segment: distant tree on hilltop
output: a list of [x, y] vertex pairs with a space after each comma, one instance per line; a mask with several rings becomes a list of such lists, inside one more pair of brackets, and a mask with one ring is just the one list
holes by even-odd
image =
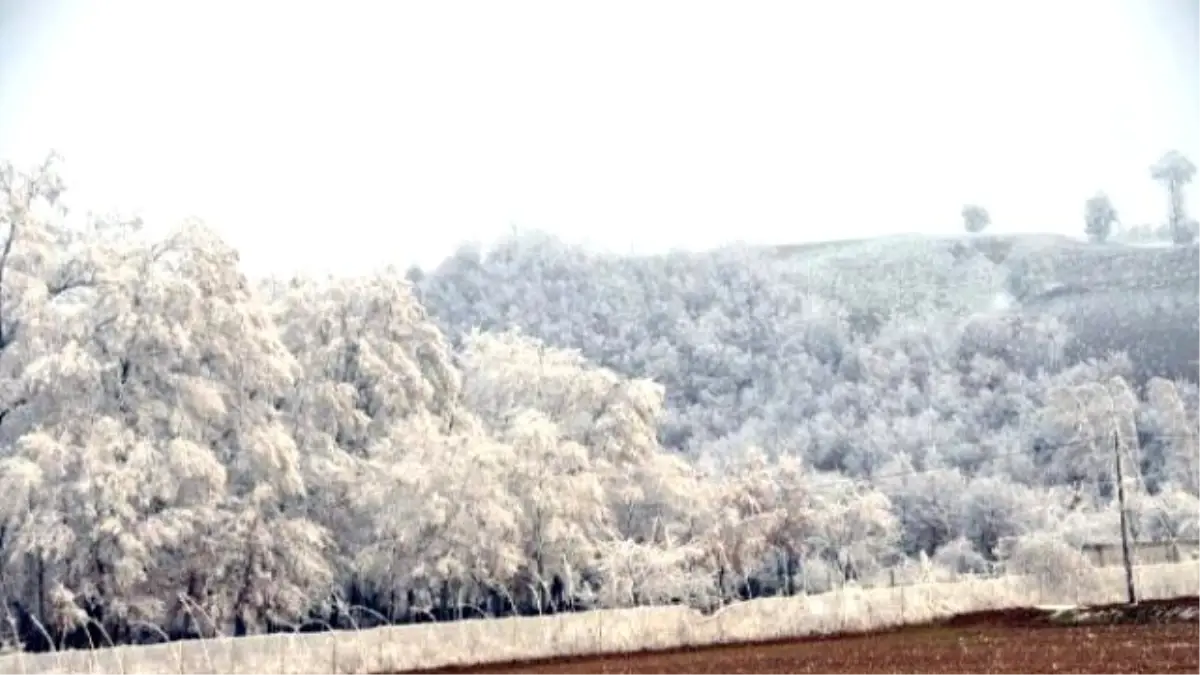
[[1094, 242], [1101, 243], [1107, 240], [1112, 232], [1113, 226], [1118, 219], [1117, 214], [1108, 196], [1104, 192], [1100, 192], [1088, 199], [1085, 205], [1085, 230], [1088, 238]]
[[968, 205], [963, 207], [962, 213], [965, 229], [971, 233], [977, 233], [983, 231], [990, 223], [990, 216], [985, 208], [975, 205]]
[[1178, 151], [1170, 150], [1151, 167], [1151, 174], [1154, 179], [1163, 183], [1167, 190], [1169, 201], [1168, 224], [1175, 244], [1188, 244], [1195, 240], [1196, 236], [1194, 229], [1185, 212], [1183, 200], [1183, 188], [1195, 177], [1196, 167], [1188, 158]]

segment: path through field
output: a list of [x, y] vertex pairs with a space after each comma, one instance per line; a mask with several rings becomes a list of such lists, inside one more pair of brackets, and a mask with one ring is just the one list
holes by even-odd
[[[636, 654], [574, 658], [437, 671], [467, 673], [873, 673], [878, 672], [975, 673], [1195, 673], [1200, 671], [1200, 633], [1196, 617], [1196, 598], [1148, 604], [1143, 612], [1100, 625], [1053, 625], [1027, 611], [982, 613], [958, 618], [942, 625], [914, 627], [866, 635], [839, 636], [770, 643]], [[1169, 602], [1185, 609], [1184, 614], [1162, 615]]]

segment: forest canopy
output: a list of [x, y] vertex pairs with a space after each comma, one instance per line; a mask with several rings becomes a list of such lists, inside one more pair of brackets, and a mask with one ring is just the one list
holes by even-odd
[[234, 249], [197, 221], [156, 239], [120, 218], [94, 219], [84, 228], [63, 225], [64, 186], [52, 161], [27, 172], [0, 164], [0, 523], [0, 594], [17, 630], [7, 637], [32, 647], [100, 625], [118, 640], [144, 640], [149, 625], [175, 636], [260, 632], [316, 623], [338, 626], [354, 611], [393, 621], [672, 602], [704, 607], [757, 593], [813, 592], [922, 559], [950, 573], [980, 572], [1005, 563], [1022, 541], [1096, 542], [1116, 538], [1114, 448], [1129, 479], [1136, 537], [1173, 542], [1198, 536], [1197, 389], [1193, 379], [1137, 378], [1128, 355], [1075, 359], [1070, 328], [1052, 314], [1015, 313], [1007, 272], [980, 249], [909, 240], [795, 255], [748, 247], [634, 258], [591, 253], [537, 233], [513, 235], [485, 251], [468, 246], [426, 273], [387, 271], [346, 278], [247, 279]]

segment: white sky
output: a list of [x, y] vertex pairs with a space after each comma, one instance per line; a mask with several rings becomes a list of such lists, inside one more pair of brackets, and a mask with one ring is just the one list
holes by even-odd
[[349, 271], [388, 263], [433, 265], [463, 240], [489, 240], [517, 225], [620, 251], [707, 247], [730, 241], [792, 242], [917, 231], [958, 232], [962, 203], [975, 200], [991, 210], [997, 231], [1081, 231], [1082, 202], [1097, 189], [1107, 189], [1126, 223], [1162, 222], [1166, 197], [1148, 177], [1148, 165], [1173, 146], [1200, 162], [1200, 27], [1195, 0], [966, 0], [732, 2], [608, 0], [604, 2], [367, 2], [100, 1], [0, 0], [0, 156], [28, 164], [55, 147], [65, 155], [76, 208], [140, 210], [155, 226], [201, 215], [241, 250], [249, 271]]

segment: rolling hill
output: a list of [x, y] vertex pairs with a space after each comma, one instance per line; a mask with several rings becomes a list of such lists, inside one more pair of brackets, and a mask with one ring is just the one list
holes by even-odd
[[1111, 352], [1128, 352], [1140, 380], [1154, 375], [1197, 380], [1200, 355], [1200, 247], [1154, 247], [1090, 243], [1056, 235], [1011, 235], [946, 237], [907, 236], [776, 248], [773, 253], [803, 267], [820, 282], [815, 283], [854, 307], [891, 314], [935, 306], [959, 313], [994, 307], [1018, 315], [1052, 314], [1064, 322], [1077, 337], [1066, 355], [1071, 360], [1100, 357]]

